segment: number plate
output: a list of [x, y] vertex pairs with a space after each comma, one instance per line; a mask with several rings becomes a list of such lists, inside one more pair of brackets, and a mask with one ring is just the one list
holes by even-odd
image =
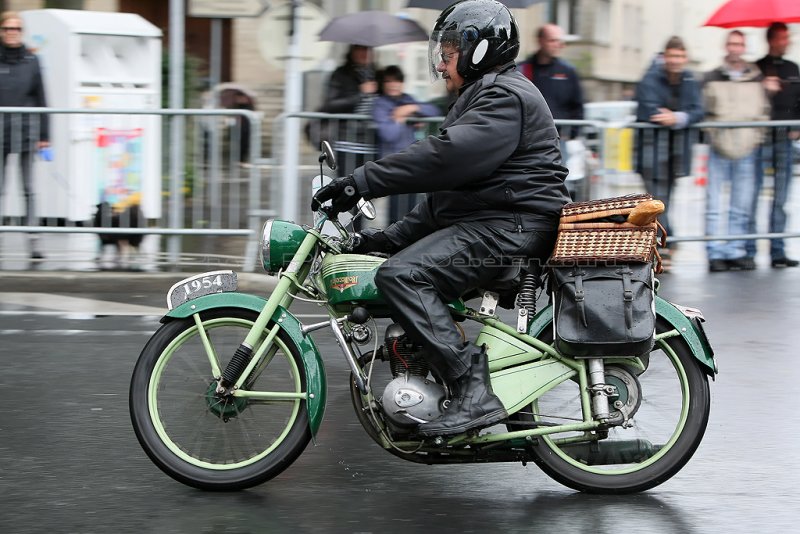
[[203, 273], [186, 278], [173, 285], [168, 292], [167, 297], [168, 310], [171, 310], [190, 300], [203, 296], [216, 293], [227, 292], [235, 292], [237, 289], [237, 276], [235, 272], [228, 270], [223, 270]]

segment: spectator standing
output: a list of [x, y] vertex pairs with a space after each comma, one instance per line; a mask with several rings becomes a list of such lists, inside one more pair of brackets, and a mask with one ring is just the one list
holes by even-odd
[[564, 47], [563, 31], [559, 26], [552, 24], [547, 24], [538, 29], [537, 36], [539, 50], [517, 66], [521, 73], [533, 82], [542, 94], [549, 107], [554, 119], [582, 120], [584, 116], [583, 109], [583, 95], [579, 78], [576, 69], [570, 64], [559, 57]]
[[[250, 164], [250, 158], [251, 124], [249, 119], [241, 116], [236, 116], [236, 124], [238, 128], [239, 144], [239, 162], [243, 164]], [[255, 111], [255, 102], [251, 97], [243, 92], [237, 92], [232, 103], [232, 109]]]
[[[373, 102], [377, 94], [378, 86], [376, 80], [372, 48], [359, 45], [350, 45], [343, 64], [332, 73], [328, 83], [326, 97], [320, 111], [332, 114], [357, 114], [372, 115]], [[332, 145], [337, 154], [340, 176], [347, 176], [357, 167], [374, 157], [374, 130], [371, 124], [351, 121], [339, 121], [338, 127], [332, 133]]]
[[[785, 23], [775, 22], [767, 30], [766, 36], [769, 47], [768, 54], [756, 63], [764, 75], [764, 85], [770, 98], [771, 108], [770, 120], [800, 120], [800, 71], [797, 64], [783, 58], [790, 44], [788, 28]], [[769, 233], [783, 233], [786, 228], [787, 216], [785, 208], [792, 176], [792, 140], [797, 138], [798, 131], [791, 131], [787, 128], [778, 128], [771, 131], [771, 166], [774, 170], [773, 198], [769, 218]], [[775, 268], [784, 267], [798, 267], [800, 261], [786, 257], [784, 238], [775, 238], [770, 240], [771, 267]], [[758, 157], [759, 163], [756, 167], [757, 185], [757, 192], [763, 183], [763, 159]], [[747, 246], [749, 256], [754, 257], [756, 250], [754, 242], [749, 242]], [[757, 197], [752, 206], [753, 214], [756, 210]], [[755, 221], [750, 228], [755, 233]]]
[[[0, 107], [46, 107], [45, 93], [38, 58], [25, 47], [22, 40], [23, 30], [23, 21], [15, 12], [4, 12], [0, 17]], [[3, 113], [0, 117], [3, 123], [2, 161], [0, 159], [0, 205], [1, 207], [6, 164], [10, 154], [19, 154], [26, 211], [25, 225], [34, 226], [38, 223], [35, 215], [34, 192], [32, 178], [33, 156], [36, 151], [49, 147], [49, 122], [45, 115], [34, 114], [28, 115]], [[38, 235], [30, 234], [30, 258], [39, 259], [43, 257], [38, 247]]]
[[[666, 43], [662, 63], [652, 65], [638, 85], [636, 90], [637, 110], [637, 121], [652, 123], [664, 128], [640, 129], [637, 141], [637, 170], [642, 175], [647, 191], [666, 204], [662, 222], [669, 235], [671, 231], [668, 214], [672, 189], [676, 176], [688, 173], [690, 147], [685, 128], [703, 119], [703, 108], [700, 84], [686, 67], [688, 60], [686, 48], [681, 37], [673, 36]], [[669, 247], [663, 254], [666, 264], [670, 258]]]
[[[727, 233], [731, 235], [742, 235], [748, 233], [753, 215], [752, 205], [757, 196], [755, 167], [757, 153], [763, 137], [762, 129], [747, 128], [719, 129], [713, 127], [707, 131], [710, 141], [710, 150], [706, 196], [706, 235], [724, 235], [722, 196], [724, 182], [730, 181], [730, 199], [728, 209]], [[744, 61], [743, 57], [746, 47], [745, 36], [741, 31], [733, 30], [727, 35], [725, 45], [726, 55], [721, 66], [706, 74], [703, 94], [707, 121], [768, 121], [770, 107], [762, 83], [763, 75], [756, 65]], [[707, 250], [710, 272], [755, 269], [755, 261], [746, 253], [744, 240], [731, 241], [707, 241]]]
[[[536, 35], [539, 47], [538, 51], [519, 64], [518, 68], [522, 74], [534, 83], [544, 98], [555, 120], [580, 120], [584, 118], [583, 95], [579, 77], [575, 68], [566, 61], [559, 57], [564, 47], [563, 29], [554, 24], [547, 24], [539, 28]], [[587, 200], [584, 196], [574, 189], [573, 184], [577, 183], [569, 180], [581, 178], [581, 168], [585, 176], [585, 162], [581, 161], [585, 156], [585, 145], [579, 140], [570, 141], [579, 135], [574, 132], [575, 127], [565, 126], [557, 126], [561, 140], [560, 147], [563, 162], [571, 170], [567, 183], [572, 200]]]
[[[413, 122], [408, 119], [415, 117], [430, 117], [440, 115], [440, 110], [434, 105], [417, 102], [411, 95], [404, 92], [404, 72], [397, 66], [393, 65], [385, 68], [379, 77], [381, 87], [380, 94], [374, 102], [373, 117], [377, 130], [379, 153], [380, 158], [403, 150], [415, 142], [417, 129]], [[390, 196], [390, 206], [389, 223], [396, 222], [413, 209], [416, 204], [417, 194], [400, 194]]]

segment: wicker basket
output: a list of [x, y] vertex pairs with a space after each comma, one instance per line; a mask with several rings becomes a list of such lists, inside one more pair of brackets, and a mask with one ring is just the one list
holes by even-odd
[[656, 222], [645, 226], [639, 226], [624, 222], [620, 223], [608, 222], [601, 220], [608, 217], [619, 215], [627, 216], [640, 202], [653, 199], [649, 194], [638, 194], [569, 204], [563, 207], [555, 249], [549, 261], [550, 265], [586, 265], [636, 262], [643, 263], [657, 262], [657, 271], [660, 271], [660, 258], [656, 250], [658, 229], [660, 225]]
[[650, 194], [630, 194], [624, 196], [593, 200], [581, 202], [570, 203], [563, 206], [560, 221], [562, 223], [572, 223], [582, 221], [588, 221], [616, 215], [622, 215], [627, 216], [639, 203], [654, 199]]

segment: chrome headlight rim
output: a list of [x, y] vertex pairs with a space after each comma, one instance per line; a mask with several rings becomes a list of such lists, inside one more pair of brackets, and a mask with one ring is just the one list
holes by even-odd
[[267, 219], [262, 227], [261, 240], [260, 245], [262, 266], [268, 274], [273, 274], [270, 268], [271, 252], [271, 236], [273, 224], [276, 219]]

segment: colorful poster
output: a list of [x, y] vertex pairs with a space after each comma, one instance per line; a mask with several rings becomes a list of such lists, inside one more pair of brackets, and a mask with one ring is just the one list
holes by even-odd
[[139, 128], [127, 130], [113, 130], [105, 128], [97, 128], [96, 143], [97, 172], [96, 176], [100, 195], [100, 202], [106, 202], [115, 207], [123, 207], [132, 203], [137, 204], [141, 196], [143, 162], [142, 151], [143, 129]]

